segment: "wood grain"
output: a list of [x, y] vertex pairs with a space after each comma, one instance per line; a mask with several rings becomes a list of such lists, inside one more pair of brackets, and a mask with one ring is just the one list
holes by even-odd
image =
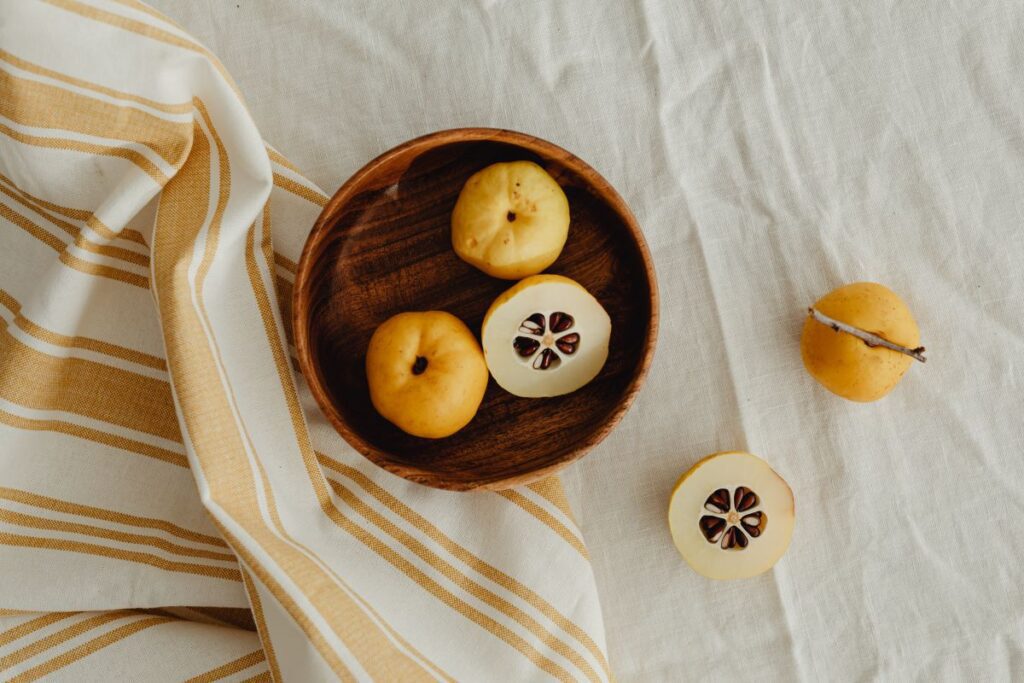
[[[504, 130], [473, 128], [443, 131], [407, 142], [370, 162], [343, 185], [325, 207], [307, 241], [299, 263], [293, 294], [293, 329], [299, 363], [312, 392], [328, 419], [352, 446], [380, 467], [421, 484], [451, 490], [500, 489], [531, 483], [579, 459], [614, 428], [640, 388], [653, 356], [658, 325], [658, 289], [648, 249], [633, 215], [616, 191], [594, 170], [569, 152], [535, 137]], [[523, 399], [507, 393], [491, 380], [478, 414], [467, 427], [446, 439], [430, 440], [406, 435], [377, 414], [370, 402], [364, 367], [366, 348], [376, 326], [401, 311], [445, 310], [461, 318], [479, 336], [483, 315], [495, 297], [515, 283], [489, 277], [456, 257], [450, 245], [450, 214], [463, 184], [471, 174], [494, 162], [524, 159], [539, 163], [562, 185], [572, 212], [569, 238], [560, 258], [547, 271], [576, 279], [606, 307], [613, 325], [608, 362], [596, 379], [577, 392], [552, 399]]]

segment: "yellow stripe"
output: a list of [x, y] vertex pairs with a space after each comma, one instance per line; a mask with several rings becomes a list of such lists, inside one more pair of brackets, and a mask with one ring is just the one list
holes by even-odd
[[181, 437], [168, 383], [163, 381], [97, 362], [78, 358], [60, 358], [40, 352], [20, 342], [6, 329], [0, 329], [0, 398], [31, 409], [72, 413], [154, 435], [181, 443]]
[[[333, 503], [327, 495], [322, 474], [309, 456], [313, 454], [295, 389], [284, 363], [284, 354], [271, 307], [267, 284], [263, 280], [256, 258], [253, 231], [249, 231], [246, 243], [246, 268], [264, 327], [264, 331], [278, 370], [278, 376], [288, 407], [294, 433], [307, 468], [314, 467], [308, 471], [322, 507], [330, 505], [333, 510]], [[390, 626], [371, 606], [360, 599], [362, 605], [402, 647], [411, 652], [422, 661], [435, 673], [446, 681], [453, 681], [443, 670], [425, 657]], [[273, 254], [269, 206], [264, 208], [260, 251], [269, 272]], [[284, 530], [271, 497], [268, 492], [271, 510], [280, 529]], [[266, 477], [260, 463], [260, 469], [267, 489]], [[335, 580], [344, 583], [335, 575]]]
[[497, 491], [497, 494], [509, 500], [525, 511], [533, 516], [550, 528], [589, 561], [589, 556], [583, 543], [577, 535], [569, 528], [543, 508], [527, 498], [520, 493], [513, 490]]
[[32, 236], [58, 252], [60, 261], [68, 266], [85, 273], [105, 277], [144, 288], [149, 288], [148, 279], [144, 276], [105, 265], [97, 264], [83, 260], [71, 255], [66, 251], [67, 244], [55, 236], [20, 214], [14, 211], [4, 203], [0, 201], [0, 215]]
[[[375, 536], [351, 521], [335, 509], [331, 508], [326, 511], [336, 524], [379, 556], [404, 574], [444, 604], [502, 640], [525, 656], [544, 671], [559, 680], [568, 682], [576, 680], [566, 670], [542, 654], [527, 641], [506, 626], [487, 615], [453, 594], [403, 556], [385, 544]], [[340, 495], [344, 488], [332, 481], [333, 489]]]
[[52, 345], [92, 351], [159, 370], [166, 370], [166, 364], [162, 358], [108, 342], [82, 336], [68, 336], [45, 329], [25, 317], [21, 313], [21, 305], [7, 292], [0, 288], [0, 304], [15, 314], [14, 324], [30, 335]]
[[95, 215], [91, 215], [86, 221], [86, 225], [95, 232], [108, 240], [121, 239], [132, 242], [144, 247], [148, 250], [149, 246], [144, 236], [139, 232], [130, 228], [123, 228], [118, 232], [113, 231], [98, 219]]
[[169, 178], [151, 161], [145, 156], [133, 149], [85, 142], [55, 137], [46, 137], [20, 132], [0, 123], [0, 133], [24, 144], [46, 148], [76, 151], [88, 154], [108, 156], [123, 159], [132, 163], [151, 177], [158, 185], [164, 186]]
[[199, 44], [145, 23], [128, 18], [114, 13], [108, 12], [71, 0], [43, 0], [51, 5], [93, 20], [144, 36], [151, 39], [195, 52], [203, 56], [215, 67], [238, 97], [239, 101], [243, 101], [239, 89], [220, 61], [208, 50]]
[[172, 122], [131, 106], [117, 105], [68, 90], [58, 86], [22, 78], [0, 68], [0, 89], [6, 96], [0, 99], [0, 115], [14, 122], [30, 127], [74, 132], [80, 134], [142, 144], [155, 152], [169, 164], [176, 167], [182, 163], [188, 148], [191, 126], [190, 122]]
[[24, 683], [37, 680], [44, 677], [129, 636], [154, 626], [175, 621], [166, 617], [149, 617], [121, 626], [76, 647], [54, 658], [36, 666], [11, 679], [9, 683]]
[[74, 269], [87, 274], [104, 277], [145, 289], [149, 289], [149, 282], [147, 277], [138, 274], [120, 270], [110, 266], [96, 264], [71, 255], [65, 251], [59, 254], [59, 260], [66, 265]]
[[57, 622], [71, 617], [81, 613], [79, 612], [58, 612], [54, 613], [48, 613], [29, 620], [0, 633], [0, 646], [5, 646], [12, 642], [48, 626]]
[[[337, 481], [330, 480], [331, 485], [337, 495], [354, 510], [411, 551], [418, 557], [463, 590], [519, 624], [552, 650], [571, 662], [592, 681], [600, 680], [595, 670], [576, 652], [521, 609], [474, 582], [382, 515], [378, 513]], [[433, 588], [424, 585], [429, 591], [467, 616], [502, 637], [515, 634], [501, 625], [504, 635], [492, 628], [499, 623], [494, 621], [436, 583]], [[574, 680], [568, 673], [552, 660], [548, 659], [526, 641], [516, 636], [506, 640], [551, 675]], [[403, 558], [396, 566], [403, 571], [412, 565]], [[387, 556], [400, 557], [387, 547]], [[360, 540], [369, 534], [361, 531]], [[480, 622], [474, 616], [484, 617]], [[417, 574], [426, 577], [417, 569]]]
[[[312, 622], [307, 614], [294, 601], [264, 567], [258, 564], [254, 555], [236, 538], [216, 520], [214, 520], [219, 530], [242, 561], [268, 590], [304, 633], [310, 643], [321, 655], [338, 678], [346, 683], [356, 680], [328, 643], [321, 632]], [[356, 642], [374, 650], [379, 657], [387, 657], [374, 641], [375, 630], [362, 630], [357, 627], [342, 635], [343, 643]], [[315, 603], [321, 612], [347, 606], [347, 602], [343, 604], [336, 603], [330, 598], [323, 598], [332, 601], [324, 603]], [[329, 621], [332, 615], [326, 615]]]
[[149, 256], [126, 249], [111, 245], [96, 244], [87, 240], [82, 232], [76, 236], [75, 242], [75, 246], [83, 250], [112, 258], [116, 258], [148, 269], [149, 265]]
[[[599, 663], [608, 677], [609, 673], [603, 652], [584, 630], [559, 612], [539, 595], [516, 579], [483, 560], [453, 540], [416, 511], [378, 485], [360, 471], [319, 453], [319, 462], [326, 467], [349, 478], [393, 512], [405, 520], [475, 571], [524, 600], [587, 648]], [[554, 648], [572, 661], [572, 657]]]
[[59, 253], [63, 252], [67, 245], [64, 241], [45, 230], [20, 214], [14, 211], [4, 203], [0, 202], [0, 215]]
[[112, 245], [98, 244], [88, 241], [81, 229], [63, 220], [56, 217], [44, 208], [33, 203], [23, 196], [0, 184], [0, 192], [47, 219], [49, 222], [74, 238], [74, 244], [81, 249], [106, 256], [123, 260], [149, 269], [149, 259], [147, 255]]
[[194, 531], [164, 520], [129, 514], [71, 502], [16, 489], [0, 487], [0, 498], [61, 513], [75, 515], [132, 526], [163, 531], [182, 539], [226, 549], [228, 545], [220, 538]]
[[24, 206], [47, 218], [51, 223], [73, 237], [77, 237], [82, 231], [64, 220], [58, 219], [41, 207], [35, 204], [12, 189], [0, 184], [0, 191]]
[[192, 102], [172, 103], [160, 102], [131, 93], [117, 90], [64, 74], [20, 58], [0, 48], [0, 59], [26, 71], [44, 76], [115, 98], [135, 102], [171, 114], [180, 114], [192, 112]]
[[257, 650], [211, 670], [203, 674], [188, 679], [185, 683], [210, 683], [214, 681], [220, 680], [230, 675], [251, 667], [261, 662], [263, 662], [265, 658], [262, 650]]
[[[294, 584], [319, 593], [315, 603], [343, 642], [361, 645], [366, 667], [386, 678], [417, 677], [418, 666], [395, 648], [349, 597], [315, 563], [279, 537], [266, 524], [259, 507], [250, 465], [218, 372], [214, 351], [192, 303], [193, 291], [183, 266], [189, 262], [192, 247], [206, 219], [193, 208], [208, 204], [211, 168], [210, 147], [197, 123], [194, 145], [189, 160], [160, 196], [154, 265], [169, 365], [176, 375], [189, 378], [176, 386], [189, 437], [199, 458], [203, 461], [203, 472], [215, 500], [261, 547], [263, 554], [275, 558]], [[219, 524], [226, 539], [297, 623], [336, 675], [352, 679], [351, 674], [307, 615], [239, 541]], [[207, 241], [215, 240], [220, 226], [214, 223]], [[226, 191], [222, 190], [217, 205], [226, 201]], [[198, 289], [195, 294], [200, 302], [204, 294]], [[206, 120], [205, 108], [196, 102]]]
[[0, 658], [0, 671], [8, 669], [47, 650], [57, 646], [88, 631], [113, 621], [131, 616], [132, 613], [126, 610], [119, 610], [104, 613], [82, 620], [31, 643]]
[[285, 157], [279, 152], [268, 145], [266, 148], [268, 155], [271, 161], [297, 174], [302, 175], [301, 171]]
[[182, 27], [174, 21], [153, 8], [138, 0], [115, 0], [113, 1], [123, 5], [137, 10], [175, 27], [181, 29]]
[[279, 682], [283, 681], [269, 629], [266, 622], [261, 600], [257, 588], [247, 570], [243, 569], [241, 573], [252, 609], [252, 613], [268, 665], [273, 675], [273, 680]]
[[292, 300], [293, 284], [281, 276], [275, 275], [276, 297], [282, 321], [286, 341], [289, 345], [294, 343], [294, 332], [292, 328]]
[[67, 218], [83, 221], [95, 232], [102, 237], [109, 240], [122, 239], [136, 243], [148, 249], [148, 245], [142, 234], [132, 228], [123, 228], [119, 232], [115, 232], [105, 225], [90, 211], [62, 206], [35, 196], [23, 190], [9, 178], [0, 173], [0, 182], [5, 183], [25, 201], [32, 205]]
[[280, 266], [294, 275], [297, 271], [297, 264], [280, 253], [274, 252], [273, 259], [275, 264]]
[[30, 203], [38, 205], [67, 218], [84, 221], [93, 215], [89, 211], [65, 207], [52, 203], [32, 195], [19, 188], [16, 183], [6, 176], [0, 173], [0, 180], [7, 185]]
[[0, 422], [19, 429], [38, 431], [50, 431], [80, 438], [152, 458], [184, 468], [189, 468], [188, 460], [183, 454], [127, 438], [64, 421], [47, 419], [43, 420], [25, 418], [0, 409]]
[[243, 680], [241, 683], [271, 683], [275, 680], [282, 680], [280, 679], [273, 679], [268, 672], [263, 672], [254, 676]]
[[328, 200], [327, 196], [293, 180], [275, 172], [273, 175], [273, 180], [275, 185], [312, 203], [321, 207], [325, 206]]
[[15, 511], [0, 509], [0, 521], [24, 527], [91, 536], [91, 537], [139, 545], [146, 545], [169, 553], [187, 557], [201, 558], [227, 562], [236, 562], [233, 555], [179, 545], [158, 537], [129, 533], [91, 525], [37, 516]]
[[556, 474], [549, 477], [527, 485], [526, 487], [545, 499], [559, 510], [569, 519], [575, 523], [575, 518], [567, 499], [561, 481]]
[[86, 554], [151, 566], [165, 571], [190, 574], [232, 581], [241, 581], [238, 569], [191, 563], [173, 561], [148, 553], [124, 550], [85, 542], [32, 536], [2, 532], [0, 536], [0, 545]]

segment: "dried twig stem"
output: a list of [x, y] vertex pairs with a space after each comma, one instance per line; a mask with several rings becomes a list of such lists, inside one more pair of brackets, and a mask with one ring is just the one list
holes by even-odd
[[870, 347], [883, 347], [909, 356], [923, 363], [927, 361], [924, 355], [925, 347], [909, 348], [891, 342], [877, 335], [836, 320], [811, 307], [808, 311], [812, 318], [838, 332], [845, 332], [863, 341]]

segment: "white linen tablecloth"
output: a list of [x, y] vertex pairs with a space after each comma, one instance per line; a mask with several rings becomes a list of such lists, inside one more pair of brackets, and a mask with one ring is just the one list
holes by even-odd
[[[1024, 5], [1014, 0], [935, 2], [435, 2], [374, 3], [157, 0], [154, 5], [176, 19], [221, 58], [236, 79], [262, 135], [329, 192], [372, 157], [403, 140], [438, 129], [469, 125], [506, 127], [545, 137], [580, 155], [608, 178], [631, 204], [651, 245], [662, 291], [661, 330], [656, 359], [645, 388], [618, 430], [563, 477], [593, 558], [613, 669], [621, 681], [740, 679], [745, 680], [1006, 680], [1024, 677], [1024, 598], [1022, 570], [1024, 493], [1024, 268], [1024, 88]], [[677, 476], [707, 452], [745, 448], [765, 458], [790, 482], [799, 513], [792, 547], [773, 572], [747, 582], [713, 583], [690, 571], [673, 549], [666, 525], [667, 497]], [[857, 280], [881, 281], [901, 294], [917, 317], [929, 355], [887, 399], [868, 405], [845, 402], [816, 385], [802, 369], [797, 340], [807, 305], [834, 287]]]

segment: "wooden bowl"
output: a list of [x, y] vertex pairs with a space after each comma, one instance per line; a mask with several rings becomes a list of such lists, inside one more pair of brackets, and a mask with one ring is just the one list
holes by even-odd
[[[374, 159], [348, 180], [325, 206], [306, 242], [297, 271], [293, 296], [293, 325], [299, 365], [318, 404], [335, 428], [354, 448], [381, 467], [420, 484], [451, 490], [499, 489], [526, 484], [560, 470], [589, 451], [617, 425], [640, 388], [653, 356], [658, 324], [658, 291], [649, 251], [633, 215], [617, 192], [590, 166], [554, 144], [520, 133], [494, 129], [470, 128], [438, 132], [406, 142]], [[461, 318], [477, 335], [489, 304], [515, 282], [492, 278], [457, 258], [450, 243], [450, 215], [462, 187], [471, 174], [494, 162], [531, 159], [545, 168], [564, 188], [572, 211], [569, 237], [561, 256], [548, 271], [576, 279], [605, 306], [613, 323], [608, 361], [595, 380], [572, 394], [548, 399], [524, 399], [509, 394], [491, 380], [477, 415], [468, 426], [450, 437], [433, 441], [407, 435], [377, 414], [370, 401], [364, 366], [368, 342], [377, 325], [402, 311], [445, 310]]]

